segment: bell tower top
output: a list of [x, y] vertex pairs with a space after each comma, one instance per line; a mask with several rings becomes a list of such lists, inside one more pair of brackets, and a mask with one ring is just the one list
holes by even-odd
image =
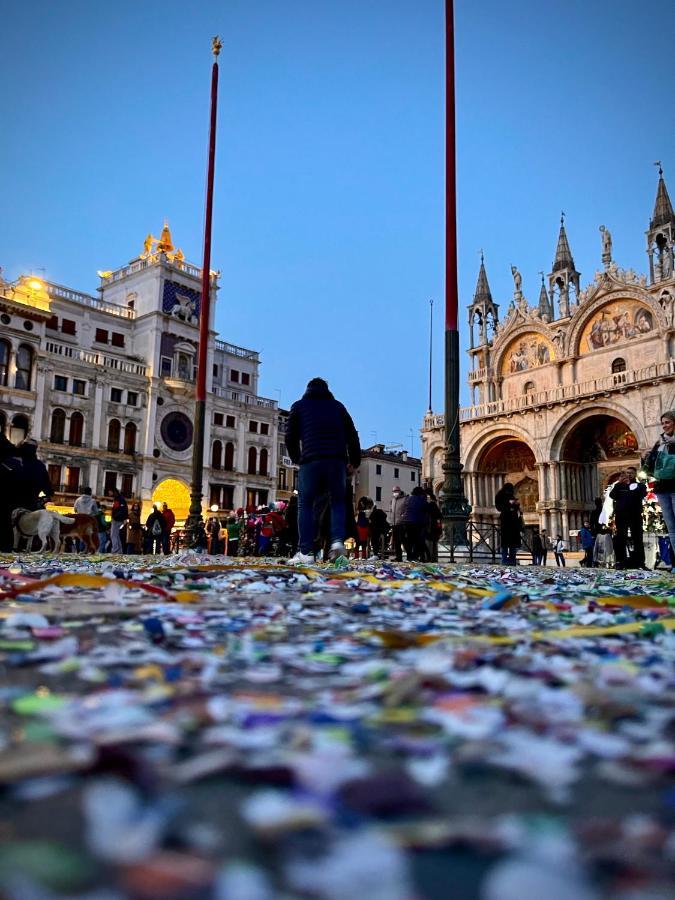
[[576, 269], [565, 227], [565, 215], [564, 210], [561, 214], [559, 235], [552, 270], [548, 277], [551, 311], [554, 318], [555, 316], [554, 300], [557, 296], [559, 318], [567, 318], [570, 314], [570, 286], [574, 289], [576, 300], [580, 292], [580, 274]]
[[[488, 281], [484, 263], [484, 256], [481, 250], [481, 260], [478, 277], [473, 299], [468, 309], [471, 340], [471, 348], [483, 346], [490, 343], [493, 330], [498, 323], [498, 304], [494, 303]], [[478, 330], [478, 345], [475, 340], [474, 328], [477, 324]]]
[[674, 277], [675, 219], [675, 214], [663, 176], [663, 171], [660, 161], [654, 164], [658, 166], [659, 177], [653, 214], [650, 221], [650, 226], [647, 232], [647, 251], [650, 263], [650, 279], [652, 284], [670, 280]]

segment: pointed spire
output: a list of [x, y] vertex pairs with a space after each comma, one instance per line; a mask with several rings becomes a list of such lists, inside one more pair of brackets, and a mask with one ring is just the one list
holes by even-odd
[[575, 266], [571, 251], [567, 237], [564, 222], [565, 212], [561, 212], [560, 228], [553, 269], [554, 273], [562, 269], [570, 269], [574, 270]]
[[656, 163], [659, 169], [659, 178], [653, 215], [650, 224], [651, 229], [668, 224], [675, 223], [675, 214], [665, 183], [663, 176], [663, 172], [660, 161]]
[[552, 313], [550, 301], [545, 284], [544, 273], [540, 271], [541, 279], [541, 286], [538, 304], [538, 309], [539, 313], [542, 318], [546, 317], [550, 320], [552, 317]]
[[492, 303], [492, 297], [484, 264], [484, 257], [481, 250], [481, 261], [474, 298], [474, 303]]

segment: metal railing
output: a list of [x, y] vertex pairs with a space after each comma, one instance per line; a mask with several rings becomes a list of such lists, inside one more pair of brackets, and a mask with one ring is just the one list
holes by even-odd
[[476, 523], [469, 521], [466, 528], [466, 540], [457, 540], [455, 533], [451, 533], [449, 542], [442, 538], [439, 542], [439, 560], [443, 557], [442, 561], [459, 562], [488, 561], [495, 563], [500, 552], [499, 527], [493, 523]]
[[165, 255], [160, 253], [155, 253], [148, 257], [137, 260], [112, 272], [105, 277], [101, 276], [101, 282], [104, 287], [107, 284], [116, 282], [130, 275], [145, 269], [160, 262], [160, 257], [164, 256], [163, 261], [167, 264], [195, 278], [201, 278], [201, 268], [183, 260], [177, 260], [175, 257], [170, 259]]

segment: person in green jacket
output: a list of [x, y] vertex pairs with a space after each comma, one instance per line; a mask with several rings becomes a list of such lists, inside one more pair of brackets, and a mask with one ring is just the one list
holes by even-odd
[[233, 515], [227, 519], [227, 533], [228, 541], [227, 545], [228, 549], [227, 552], [229, 556], [238, 556], [239, 538], [241, 525]]

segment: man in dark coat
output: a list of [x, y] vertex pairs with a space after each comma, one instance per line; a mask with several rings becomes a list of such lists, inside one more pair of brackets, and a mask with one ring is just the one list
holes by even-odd
[[22, 462], [23, 475], [22, 480], [22, 499], [19, 505], [32, 511], [36, 510], [51, 498], [54, 490], [49, 477], [47, 468], [43, 462], [37, 458], [38, 442], [29, 438], [21, 443], [16, 451]]
[[[610, 492], [610, 497], [614, 502], [614, 506], [616, 533], [614, 541], [616, 560], [616, 567], [622, 569], [630, 567], [641, 568], [645, 567], [645, 556], [643, 538], [643, 502], [646, 495], [646, 485], [637, 481], [637, 470], [631, 467], [622, 472], [617, 482]], [[629, 530], [631, 536], [633, 547], [629, 562], [627, 547]]]
[[517, 551], [521, 544], [522, 520], [520, 505], [515, 496], [514, 487], [512, 483], [506, 481], [495, 497], [495, 506], [500, 514], [500, 532], [502, 565], [517, 565]]
[[17, 448], [0, 432], [0, 552], [11, 552], [14, 545], [14, 537], [11, 519], [13, 510], [23, 505], [22, 499], [23, 485], [22, 460], [17, 456]]
[[356, 469], [360, 466], [361, 452], [358, 434], [347, 410], [331, 393], [325, 380], [316, 377], [308, 383], [304, 396], [292, 405], [287, 425], [285, 441], [291, 461], [299, 465], [298, 494], [299, 549], [292, 561], [307, 564], [314, 561], [315, 515], [315, 502], [324, 494], [330, 495], [331, 517], [331, 543], [329, 558], [334, 559], [344, 554], [345, 524], [345, 500], [347, 468]]

